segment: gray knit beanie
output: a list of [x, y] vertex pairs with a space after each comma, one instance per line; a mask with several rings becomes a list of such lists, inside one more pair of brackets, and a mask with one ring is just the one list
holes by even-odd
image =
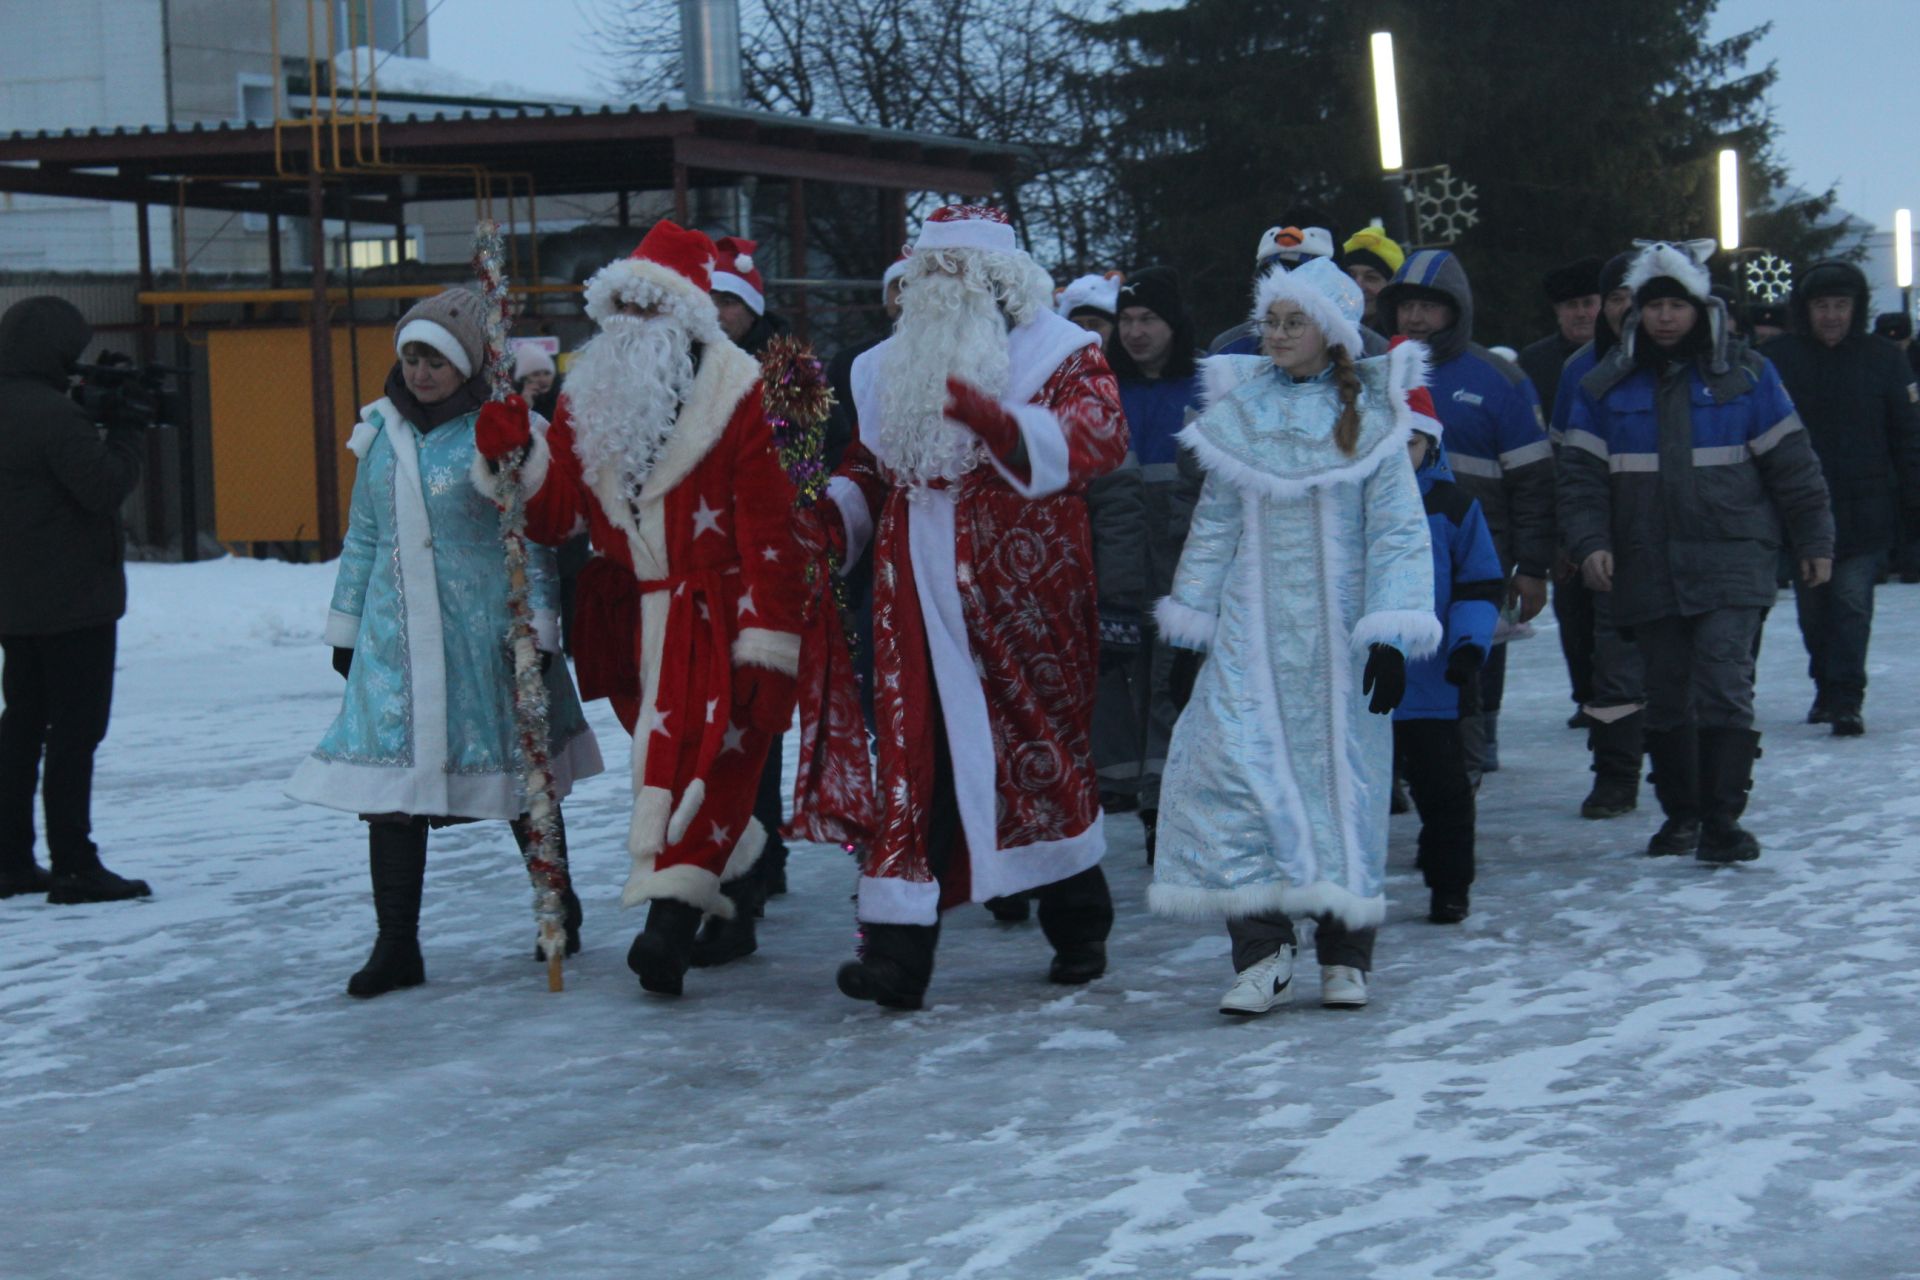
[[424, 343], [444, 355], [459, 371], [463, 378], [469, 378], [484, 365], [486, 358], [486, 304], [478, 293], [464, 288], [454, 288], [419, 302], [405, 313], [395, 329], [395, 347], [397, 355], [408, 342]]

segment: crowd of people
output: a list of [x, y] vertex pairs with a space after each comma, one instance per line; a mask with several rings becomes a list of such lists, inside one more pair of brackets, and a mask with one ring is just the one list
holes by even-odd
[[[365, 819], [378, 937], [348, 992], [372, 997], [425, 980], [417, 927], [431, 830], [496, 818], [528, 841], [498, 510], [524, 506], [555, 796], [604, 768], [580, 701], [606, 697], [633, 741], [624, 905], [647, 907], [627, 960], [646, 992], [681, 995], [689, 969], [734, 962], [759, 948], [755, 921], [785, 888], [785, 833], [840, 841], [857, 857], [860, 944], [836, 977], [846, 996], [896, 1010], [920, 1008], [932, 979], [943, 912], [975, 903], [1012, 922], [1036, 913], [1060, 984], [1103, 975], [1114, 906], [1102, 870], [1108, 815], [1135, 814], [1152, 867], [1151, 910], [1225, 926], [1235, 970], [1220, 1011], [1255, 1016], [1292, 1000], [1300, 922], [1311, 921], [1324, 1006], [1364, 1007], [1384, 898], [1389, 813], [1413, 808], [1430, 922], [1455, 926], [1472, 912], [1477, 793], [1498, 770], [1507, 648], [1551, 602], [1595, 779], [1578, 811], [1598, 821], [1635, 813], [1647, 771], [1663, 819], [1645, 853], [1726, 865], [1761, 856], [1742, 819], [1761, 753], [1752, 700], [1761, 625], [1791, 582], [1815, 696], [1808, 720], [1861, 736], [1874, 592], [1920, 537], [1920, 392], [1904, 316], [1869, 324], [1866, 278], [1840, 260], [1803, 270], [1784, 314], [1732, 305], [1710, 278], [1711, 241], [1652, 241], [1557, 268], [1542, 281], [1556, 330], [1508, 355], [1479, 342], [1467, 261], [1447, 249], [1405, 250], [1379, 230], [1277, 225], [1256, 243], [1247, 319], [1202, 345], [1171, 267], [1087, 274], [1057, 286], [996, 208], [936, 210], [881, 285], [891, 333], [829, 360], [819, 457], [792, 458], [794, 361], [748, 241], [660, 223], [585, 289], [596, 335], [573, 356], [563, 385], [544, 350], [519, 350], [514, 397], [492, 395], [480, 296], [455, 288], [412, 307], [395, 328], [395, 368], [348, 441], [358, 467], [326, 632], [345, 697], [287, 792]], [[35, 298], [0, 318], [0, 459], [6, 712], [0, 723], [0, 892], [93, 902], [148, 894], [100, 865], [85, 812], [125, 584], [117, 560], [56, 568], [19, 548], [118, 536], [115, 511], [139, 473], [126, 422], [96, 423], [63, 396], [87, 329], [67, 304]], [[33, 799], [44, 754], [51, 873], [34, 862]], [[780, 744], [798, 709], [802, 767], [788, 817]], [[20, 609], [45, 572], [61, 572], [72, 607]], [[566, 892], [567, 949], [579, 946], [580, 898]]]

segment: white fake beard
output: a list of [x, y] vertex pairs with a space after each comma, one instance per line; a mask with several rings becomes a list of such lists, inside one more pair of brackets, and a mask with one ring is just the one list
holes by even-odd
[[997, 400], [1005, 393], [1009, 375], [1009, 333], [994, 292], [958, 276], [938, 274], [916, 279], [902, 294], [902, 313], [881, 370], [881, 415], [875, 452], [900, 482], [912, 486], [959, 479], [984, 461], [985, 449], [971, 431], [945, 417], [949, 376], [969, 382]]
[[601, 332], [583, 346], [573, 360], [565, 386], [575, 450], [590, 483], [599, 475], [616, 475], [632, 494], [644, 484], [673, 429], [694, 377], [689, 328], [680, 317], [667, 314], [644, 318], [616, 313], [601, 322]]

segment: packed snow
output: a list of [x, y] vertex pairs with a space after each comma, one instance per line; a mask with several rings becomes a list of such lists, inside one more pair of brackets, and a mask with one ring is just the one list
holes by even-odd
[[1224, 931], [1150, 917], [1138, 820], [1107, 819], [1117, 909], [1109, 976], [1080, 990], [1050, 986], [1038, 927], [997, 925], [978, 908], [949, 915], [928, 1011], [893, 1015], [839, 996], [831, 975], [852, 950], [854, 867], [836, 848], [797, 847], [790, 894], [770, 906], [756, 957], [690, 978], [678, 1003], [642, 996], [623, 959], [641, 915], [617, 909], [628, 787], [621, 736], [603, 702], [590, 709], [614, 767], [567, 803], [587, 944], [555, 996], [536, 961], [526, 878], [502, 823], [434, 834], [422, 931], [429, 984], [362, 1003], [342, 994], [374, 933], [360, 822], [283, 799], [280, 786], [333, 716], [341, 686], [319, 641], [333, 569], [232, 560], [190, 566], [133, 565], [112, 730], [99, 758], [95, 833], [111, 866], [155, 884], [148, 902], [55, 908], [25, 897], [0, 903], [0, 1134], [9, 1193], [0, 1221], [0, 1274], [10, 1277], [571, 1276], [830, 1278], [1337, 1277], [1871, 1278], [1920, 1275], [1920, 787], [1920, 587], [1882, 589], [1865, 738], [1840, 742], [1801, 722], [1810, 693], [1789, 598], [1770, 620], [1758, 687], [1766, 751], [1749, 820], [1767, 848], [1759, 863], [1726, 869], [1639, 856], [1656, 808], [1607, 824], [1575, 816], [1589, 779], [1551, 627], [1515, 648], [1502, 730], [1504, 769], [1481, 792], [1480, 880], [1464, 927], [1427, 925], [1409, 818], [1395, 819], [1389, 915], [1368, 1010], [1323, 1011], [1308, 964], [1301, 1003], [1252, 1022], [1214, 1011], [1231, 978]]

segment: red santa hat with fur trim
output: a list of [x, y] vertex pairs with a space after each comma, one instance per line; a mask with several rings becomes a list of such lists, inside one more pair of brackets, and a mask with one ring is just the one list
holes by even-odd
[[756, 316], [765, 316], [764, 282], [754, 257], [757, 250], [757, 241], [725, 235], [714, 242], [718, 255], [717, 265], [712, 273], [712, 291], [732, 294], [740, 298]]
[[695, 338], [706, 343], [721, 339], [717, 310], [710, 296], [719, 253], [713, 241], [702, 232], [679, 226], [667, 218], [656, 223], [629, 257], [616, 260], [597, 271], [585, 284], [586, 313], [599, 324], [617, 313], [624, 302], [667, 311], [684, 319]]
[[995, 207], [979, 205], [948, 205], [935, 210], [923, 224], [913, 246], [914, 253], [947, 249], [971, 249], [1010, 254], [1022, 253], [1015, 232], [1006, 213]]

